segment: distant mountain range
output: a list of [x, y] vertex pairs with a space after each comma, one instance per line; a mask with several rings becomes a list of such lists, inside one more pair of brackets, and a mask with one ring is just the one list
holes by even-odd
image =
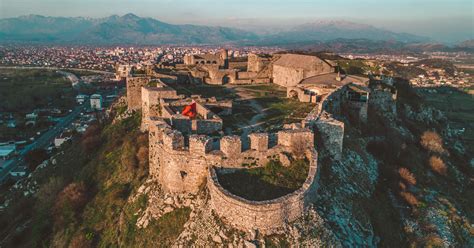
[[335, 40], [321, 41], [288, 42], [288, 43], [279, 45], [279, 47], [285, 48], [287, 50], [292, 50], [296, 51], [301, 50], [317, 52], [318, 51], [328, 51], [340, 53], [370, 53], [399, 54], [429, 52], [441, 51], [442, 52], [463, 52], [474, 53], [474, 40], [465, 41], [457, 45], [449, 46], [443, 44], [430, 42], [416, 43], [409, 43], [391, 40], [386, 40], [352, 39], [333, 39]]
[[[31, 43], [72, 44], [123, 45], [127, 44], [150, 45], [175, 44], [179, 45], [192, 44], [226, 44], [233, 43], [245, 45], [264, 45], [325, 44], [333, 41], [338, 42], [350, 40], [366, 40], [370, 42], [376, 41], [385, 45], [394, 43], [398, 44], [429, 43], [429, 38], [403, 33], [398, 33], [378, 28], [368, 25], [344, 21], [322, 21], [296, 26], [287, 30], [269, 34], [261, 35], [236, 28], [219, 27], [194, 25], [176, 25], [167, 23], [151, 18], [142, 18], [130, 13], [122, 16], [115, 15], [104, 18], [60, 17], [48, 17], [37, 15], [32, 15], [0, 19], [0, 43]], [[464, 44], [469, 46], [472, 42]]]
[[429, 38], [405, 33], [397, 33], [375, 27], [368, 25], [345, 21], [319, 21], [317, 22], [304, 24], [296, 26], [286, 31], [273, 34], [263, 38], [264, 43], [286, 44], [287, 43], [313, 41], [326, 41], [340, 39], [364, 39], [378, 41], [395, 41], [412, 43], [415, 42], [427, 42], [431, 40]]
[[140, 44], [144, 45], [161, 44], [210, 44], [225, 43], [237, 41], [245, 41], [258, 40], [258, 36], [250, 32], [232, 28], [189, 25], [174, 25], [166, 23], [150, 18], [142, 18], [132, 14], [127, 14], [123, 16], [118, 16], [114, 15], [106, 18], [95, 19], [91, 19], [79, 17], [70, 18], [58, 17], [47, 17], [36, 15], [31, 15], [14, 18], [0, 19], [0, 39], [4, 42], [29, 42], [52, 43], [93, 44]]

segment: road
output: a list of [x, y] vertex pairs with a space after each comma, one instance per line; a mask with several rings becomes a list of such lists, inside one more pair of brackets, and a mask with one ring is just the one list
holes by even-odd
[[57, 124], [44, 133], [32, 143], [26, 146], [18, 152], [18, 156], [13, 159], [6, 162], [3, 166], [3, 168], [0, 172], [0, 182], [3, 182], [8, 175], [10, 171], [14, 169], [18, 166], [23, 162], [23, 158], [29, 151], [40, 148], [44, 148], [48, 146], [52, 142], [53, 142], [55, 137], [57, 136], [78, 117], [85, 107], [86, 106], [82, 105], [76, 107], [73, 111], [66, 116], [61, 119]]

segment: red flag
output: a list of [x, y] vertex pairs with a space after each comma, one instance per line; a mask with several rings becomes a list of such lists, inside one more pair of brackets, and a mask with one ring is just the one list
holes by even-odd
[[194, 102], [189, 105], [188, 105], [183, 109], [182, 114], [183, 115], [187, 116], [191, 118], [194, 118], [196, 115], [196, 103]]

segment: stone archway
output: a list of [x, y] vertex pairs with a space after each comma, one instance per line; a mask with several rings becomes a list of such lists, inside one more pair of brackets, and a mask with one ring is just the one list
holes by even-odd
[[228, 75], [224, 75], [222, 78], [222, 84], [224, 85], [230, 83], [231, 81], [230, 77]]
[[299, 99], [298, 96], [298, 92], [295, 90], [291, 90], [290, 92], [289, 90], [288, 97], [289, 98], [297, 100]]

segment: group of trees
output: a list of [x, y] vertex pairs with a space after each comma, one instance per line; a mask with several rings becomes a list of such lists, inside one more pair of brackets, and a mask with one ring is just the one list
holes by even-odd
[[135, 170], [137, 168], [143, 168], [148, 162], [148, 138], [146, 134], [141, 134], [136, 140], [130, 141], [132, 140], [125, 141], [122, 152], [121, 157], [121, 163], [131, 170]]
[[48, 159], [49, 159], [50, 156], [49, 155], [45, 149], [36, 149], [29, 151], [25, 156], [25, 161], [27, 164], [30, 171], [34, 171], [37, 167], [39, 165], [44, 161]]
[[92, 124], [86, 131], [83, 135], [82, 138], [81, 143], [83, 150], [89, 153], [94, 151], [98, 149], [100, 147], [101, 141], [101, 127], [97, 124]]
[[425, 131], [421, 137], [420, 143], [431, 155], [428, 161], [428, 163], [433, 171], [441, 175], [447, 175], [447, 167], [440, 155], [447, 154], [447, 152], [443, 146], [443, 141], [439, 134], [433, 131]]

